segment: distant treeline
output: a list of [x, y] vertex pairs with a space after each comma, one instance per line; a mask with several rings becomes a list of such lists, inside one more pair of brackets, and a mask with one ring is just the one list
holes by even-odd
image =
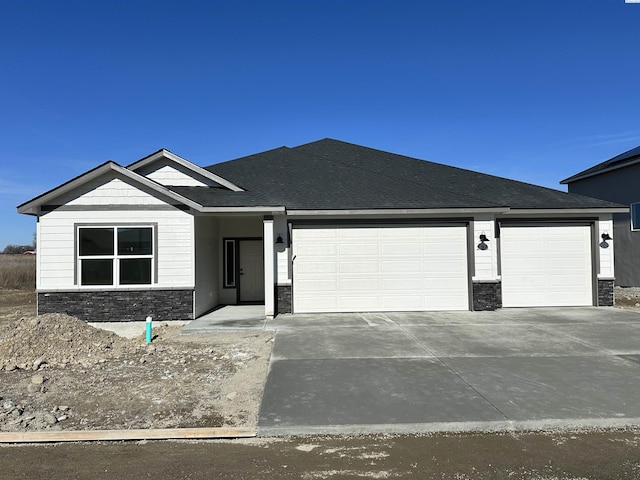
[[2, 252], [2, 254], [23, 254], [28, 251], [33, 251], [34, 247], [31, 245], [7, 245]]

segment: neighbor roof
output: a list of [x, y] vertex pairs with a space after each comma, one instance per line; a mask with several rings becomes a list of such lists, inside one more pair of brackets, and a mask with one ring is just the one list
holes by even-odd
[[205, 167], [209, 171], [226, 179], [245, 190], [240, 192], [202, 187], [170, 187], [175, 191], [205, 207], [226, 206], [281, 205], [290, 210], [431, 209], [469, 208], [560, 209], [619, 208], [618, 204], [467, 170], [382, 151], [331, 139], [325, 139], [292, 148], [284, 147]]
[[640, 162], [640, 145], [630, 150], [576, 174], [561, 181], [560, 184], [566, 184], [592, 176]]

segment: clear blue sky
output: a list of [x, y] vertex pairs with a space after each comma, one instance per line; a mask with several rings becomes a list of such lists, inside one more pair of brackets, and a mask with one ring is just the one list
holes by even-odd
[[559, 180], [640, 144], [640, 4], [625, 4], [623, 0], [347, 0], [177, 1], [149, 0], [56, 1], [0, 0], [0, 245], [31, 243], [36, 220], [16, 213], [16, 206], [109, 159], [125, 165], [163, 147], [202, 166], [285, 145], [292, 146], [327, 137], [560, 189]]

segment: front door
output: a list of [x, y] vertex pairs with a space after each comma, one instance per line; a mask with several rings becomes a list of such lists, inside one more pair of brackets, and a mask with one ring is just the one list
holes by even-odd
[[263, 242], [260, 240], [241, 240], [239, 243], [239, 275], [240, 280], [239, 291], [239, 302], [264, 302], [264, 275]]

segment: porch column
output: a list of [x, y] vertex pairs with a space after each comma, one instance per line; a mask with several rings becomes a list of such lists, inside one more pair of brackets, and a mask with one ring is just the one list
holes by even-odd
[[264, 277], [265, 299], [265, 316], [270, 317], [274, 316], [275, 295], [274, 294], [275, 276], [274, 253], [274, 221], [272, 216], [265, 216], [263, 222], [263, 237], [264, 259]]

